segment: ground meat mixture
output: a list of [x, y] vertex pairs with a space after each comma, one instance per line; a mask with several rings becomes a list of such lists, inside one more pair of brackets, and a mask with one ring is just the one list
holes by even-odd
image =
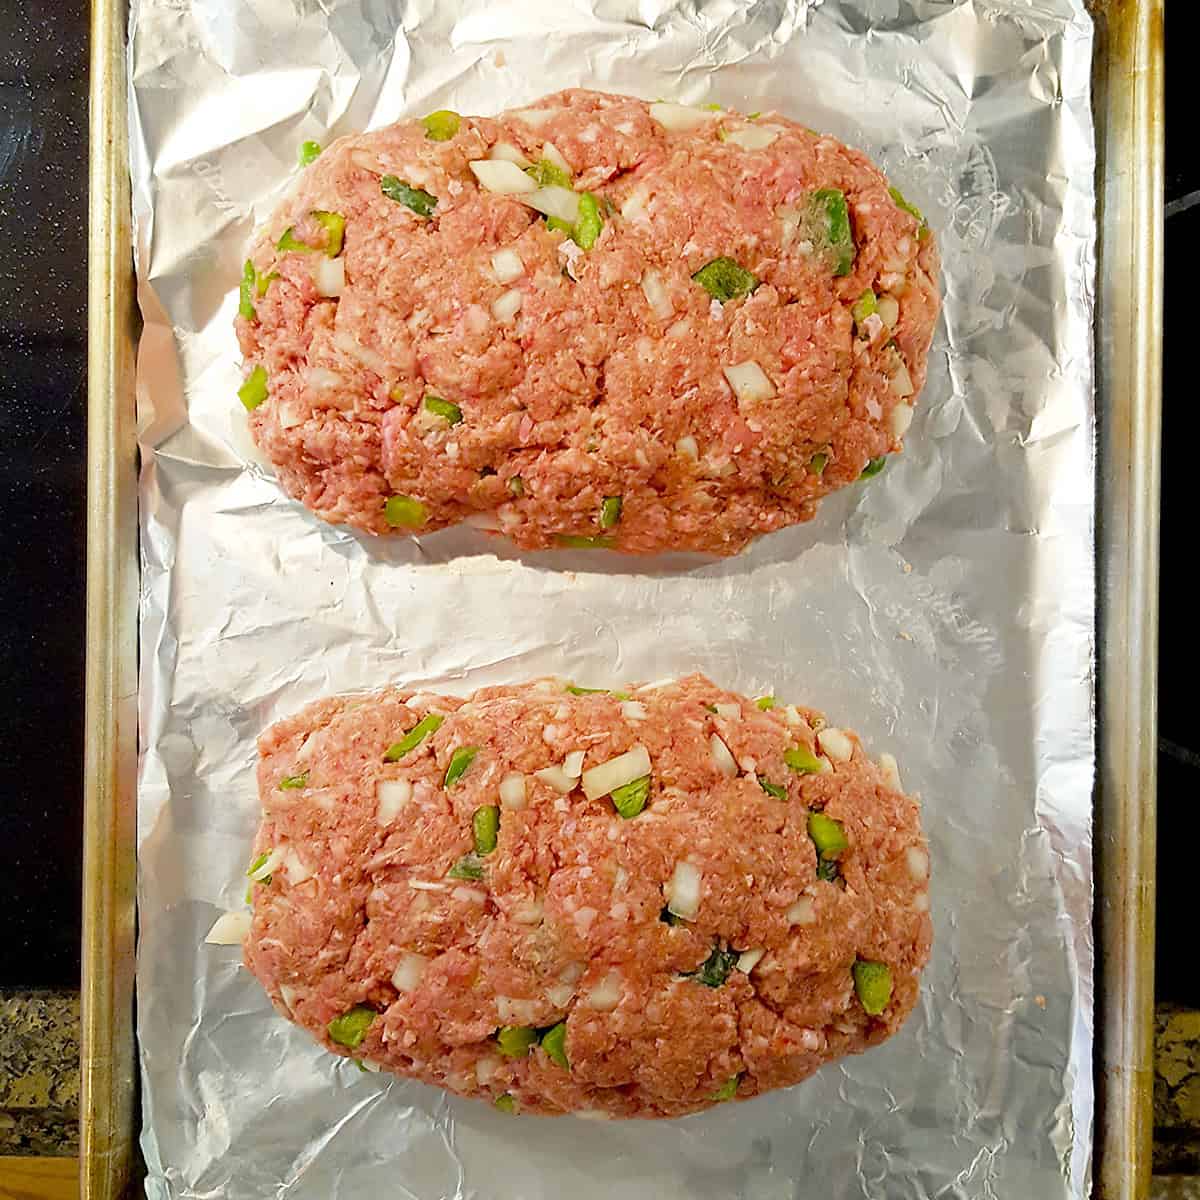
[[244, 275], [237, 331], [246, 362], [242, 397], [256, 441], [275, 466], [283, 487], [324, 519], [378, 534], [427, 532], [468, 519], [528, 549], [564, 546], [651, 553], [670, 548], [731, 555], [759, 535], [813, 517], [821, 496], [878, 472], [909, 428], [939, 310], [937, 249], [923, 217], [862, 153], [774, 113], [742, 115], [572, 89], [492, 119], [444, 112], [338, 140], [317, 157], [253, 245]]
[[916, 802], [902, 792], [895, 760], [869, 758], [853, 733], [828, 726], [821, 714], [768, 697], [747, 700], [695, 675], [679, 681], [594, 692], [553, 680], [481, 690], [466, 700], [397, 690], [317, 702], [262, 735], [259, 774], [263, 816], [251, 866], [253, 913], [244, 958], [279, 1010], [335, 1053], [519, 1113], [669, 1118], [796, 1083], [830, 1061], [884, 1041], [911, 1012], [930, 951], [929, 860]]

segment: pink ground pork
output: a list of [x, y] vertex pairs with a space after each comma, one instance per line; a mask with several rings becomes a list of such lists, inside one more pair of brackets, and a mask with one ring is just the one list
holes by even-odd
[[317, 702], [262, 735], [258, 776], [264, 814], [252, 863], [253, 913], [244, 958], [279, 1010], [338, 1054], [519, 1113], [672, 1118], [798, 1082], [826, 1063], [881, 1042], [897, 1030], [917, 1001], [920, 972], [930, 957], [929, 860], [916, 802], [902, 792], [894, 759], [870, 759], [853, 733], [829, 727], [815, 711], [737, 696], [697, 676], [618, 692], [582, 692], [556, 680], [480, 690], [467, 700], [396, 690]]
[[926, 222], [862, 153], [774, 113], [739, 115], [575, 89], [491, 119], [442, 113], [334, 141], [309, 168], [251, 247], [237, 325], [247, 378], [241, 393], [254, 436], [285, 489], [324, 519], [378, 534], [428, 532], [469, 519], [529, 550], [564, 545], [649, 553], [675, 548], [731, 555], [761, 534], [813, 517], [820, 498], [879, 469], [909, 428], [939, 310], [938, 253]]

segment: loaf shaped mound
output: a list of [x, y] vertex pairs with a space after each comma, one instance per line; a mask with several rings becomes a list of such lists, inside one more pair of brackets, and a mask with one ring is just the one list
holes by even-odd
[[886, 1040], [911, 1012], [929, 953], [928, 857], [916, 802], [902, 793], [894, 759], [871, 760], [852, 733], [828, 726], [816, 711], [737, 696], [695, 674], [677, 682], [592, 693], [552, 680], [480, 690], [467, 700], [396, 690], [317, 702], [262, 735], [258, 776], [264, 814], [251, 867], [253, 911], [244, 957], [279, 1011], [340, 1055], [521, 1113], [670, 1118], [798, 1082], [826, 1063]]
[[245, 269], [237, 331], [246, 362], [242, 395], [255, 438], [287, 492], [325, 519], [378, 534], [427, 532], [468, 519], [529, 549], [566, 545], [649, 553], [671, 548], [731, 555], [756, 536], [813, 517], [820, 497], [879, 470], [909, 427], [939, 309], [937, 250], [924, 220], [863, 154], [776, 114], [739, 115], [585, 91], [566, 91], [493, 119], [442, 112], [336, 141], [315, 160], [255, 242]]

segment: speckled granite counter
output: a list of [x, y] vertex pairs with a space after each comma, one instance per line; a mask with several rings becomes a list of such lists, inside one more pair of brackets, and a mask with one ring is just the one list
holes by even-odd
[[79, 997], [76, 991], [0, 991], [0, 1155], [75, 1155], [78, 1151], [79, 1051]]
[[1155, 1137], [1154, 1165], [1157, 1172], [1200, 1175], [1200, 1011], [1184, 1009], [1168, 1005], [1159, 1005], [1157, 1012], [1156, 1026]]

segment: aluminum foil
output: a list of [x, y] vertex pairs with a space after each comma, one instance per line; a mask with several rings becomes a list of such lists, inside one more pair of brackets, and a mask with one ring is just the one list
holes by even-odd
[[[149, 1196], [547, 1200], [839, 1197], [1082, 1198], [1090, 1175], [1092, 992], [1090, 801], [1093, 771], [1093, 138], [1089, 98], [1092, 29], [1081, 0], [291, 0], [134, 0], [131, 21], [132, 156], [138, 277], [146, 324], [138, 362], [142, 532], [139, 1026]], [[443, 107], [488, 114], [570, 84], [785, 113], [866, 149], [928, 216], [943, 244], [946, 303], [927, 386], [904, 452], [878, 479], [832, 497], [813, 522], [768, 537], [734, 560], [519, 553], [471, 528], [382, 543], [323, 525], [282, 495], [247, 438], [232, 322], [245, 243], [293, 179], [297, 145]], [[255, 735], [318, 695], [394, 682], [460, 691], [552, 672], [594, 685], [696, 670], [752, 695], [768, 691], [818, 706], [900, 760], [907, 788], [922, 793], [933, 864], [934, 953], [917, 1011], [897, 1038], [791, 1089], [672, 1123], [518, 1120], [417, 1084], [360, 1072], [278, 1018], [234, 949], [201, 944], [216, 915], [243, 903], [244, 871], [256, 822]]]

